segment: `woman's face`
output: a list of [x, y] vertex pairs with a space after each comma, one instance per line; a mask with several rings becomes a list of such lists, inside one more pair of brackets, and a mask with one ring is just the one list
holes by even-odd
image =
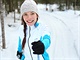
[[23, 19], [27, 25], [28, 24], [30, 26], [34, 25], [37, 20], [38, 16], [35, 12], [31, 11], [27, 12], [26, 11], [23, 15]]

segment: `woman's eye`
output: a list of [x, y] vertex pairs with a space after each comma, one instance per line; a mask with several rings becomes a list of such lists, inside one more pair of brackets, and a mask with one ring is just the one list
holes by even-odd
[[34, 13], [31, 13], [31, 15], [34, 15]]
[[24, 16], [27, 16], [27, 14], [24, 14]]

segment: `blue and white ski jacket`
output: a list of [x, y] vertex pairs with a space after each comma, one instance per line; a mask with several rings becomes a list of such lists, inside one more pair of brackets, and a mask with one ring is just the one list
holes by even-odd
[[[48, 47], [49, 47], [51, 42], [50, 39], [50, 32], [47, 26], [45, 26], [42, 24], [37, 22], [34, 26], [29, 26], [31, 27], [27, 26], [26, 34], [27, 34], [26, 38], [26, 42], [24, 50], [22, 50], [22, 43], [24, 35], [23, 30], [23, 26], [21, 26], [19, 30], [20, 32], [19, 31], [19, 36], [18, 49], [19, 52], [23, 52], [23, 56], [22, 56], [21, 60], [33, 60], [31, 59], [36, 60], [50, 60], [49, 55], [46, 51]], [[39, 41], [38, 40], [42, 41], [43, 45], [44, 43], [45, 48], [45, 52], [41, 55], [33, 54], [32, 46], [31, 43], [35, 41]]]

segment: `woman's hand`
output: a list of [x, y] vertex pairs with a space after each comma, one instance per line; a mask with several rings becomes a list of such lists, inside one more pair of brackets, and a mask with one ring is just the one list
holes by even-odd
[[22, 56], [22, 52], [17, 51], [17, 56], [20, 60]]
[[32, 53], [35, 54], [43, 54], [44, 52], [44, 48], [45, 48], [43, 43], [40, 41], [36, 41], [38, 42], [32, 42], [31, 45], [32, 43], [32, 48], [34, 52]]

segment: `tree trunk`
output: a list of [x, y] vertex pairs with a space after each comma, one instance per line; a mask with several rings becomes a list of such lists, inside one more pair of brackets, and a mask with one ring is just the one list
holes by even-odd
[[74, 14], [76, 14], [75, 9], [76, 11], [76, 0], [75, 0], [74, 7]]
[[14, 24], [16, 19], [15, 18], [15, 8], [14, 11]]
[[67, 0], [66, 1], [66, 10], [68, 10], [68, 5]]
[[75, 1], [74, 11], [75, 9], [76, 11], [76, 0]]
[[4, 28], [4, 24], [3, 13], [2, 1], [3, 0], [0, 0], [0, 13], [1, 21], [1, 25], [2, 37], [2, 48], [5, 49], [6, 48], [5, 45], [5, 35]]

